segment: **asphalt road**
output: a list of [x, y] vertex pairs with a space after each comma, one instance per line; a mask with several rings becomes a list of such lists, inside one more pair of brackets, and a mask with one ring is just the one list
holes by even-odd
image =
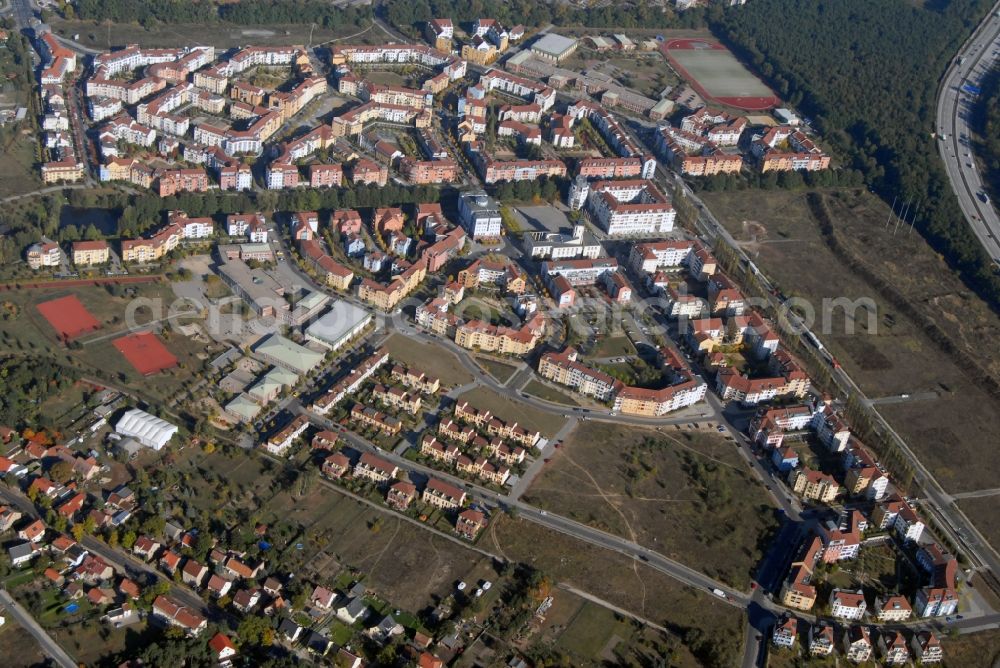
[[944, 76], [939, 90], [936, 117], [938, 140], [938, 149], [963, 213], [978, 238], [992, 258], [1000, 265], [1000, 218], [992, 203], [983, 200], [984, 185], [969, 142], [972, 133], [970, 124], [975, 96], [961, 90], [965, 83], [978, 85], [982, 76], [988, 72], [995, 62], [998, 39], [1000, 35], [1000, 19], [995, 15], [1000, 9], [998, 2], [963, 47]]
[[31, 634], [38, 643], [44, 653], [50, 657], [57, 664], [63, 668], [76, 668], [77, 664], [44, 630], [34, 619], [27, 610], [14, 600], [6, 590], [0, 590], [0, 603], [27, 633]]

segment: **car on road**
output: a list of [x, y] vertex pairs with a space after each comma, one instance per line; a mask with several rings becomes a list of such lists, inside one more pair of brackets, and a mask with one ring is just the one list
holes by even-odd
[[990, 199], [988, 195], [985, 191], [981, 191], [978, 195], [981, 200], [985, 203], [989, 203]]
[[724, 433], [725, 431], [725, 427], [721, 425], [717, 426], [717, 431], [721, 433]]

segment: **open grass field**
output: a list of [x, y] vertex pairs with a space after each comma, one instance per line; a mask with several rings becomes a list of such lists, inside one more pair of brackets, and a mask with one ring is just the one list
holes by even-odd
[[496, 574], [485, 557], [392, 515], [384, 513], [318, 484], [306, 497], [294, 498], [285, 492], [276, 495], [262, 510], [262, 520], [270, 524], [290, 524], [305, 528], [295, 539], [303, 544], [301, 552], [292, 546], [282, 559], [304, 576], [332, 583], [338, 574], [346, 569], [355, 569], [364, 575], [366, 584], [400, 609], [415, 612], [432, 603], [435, 596], [446, 596], [458, 580], [496, 579]]
[[10, 615], [5, 615], [6, 622], [0, 629], [0, 644], [3, 648], [4, 660], [4, 665], [17, 668], [45, 665], [47, 657], [29, 633], [20, 627]]
[[[113, 340], [127, 333], [126, 314], [133, 299], [148, 299], [163, 304], [163, 312], [158, 316], [148, 309], [140, 309], [134, 318], [139, 326], [149, 323], [156, 317], [164, 317], [173, 298], [169, 285], [162, 283], [150, 283], [133, 286], [135, 296], [113, 296], [102, 287], [84, 287], [60, 290], [22, 289], [5, 292], [0, 300], [15, 307], [16, 317], [4, 322], [4, 335], [0, 342], [0, 352], [48, 354], [59, 361], [77, 366], [84, 376], [121, 384], [152, 400], [163, 401], [175, 399], [185, 386], [191, 383], [205, 360], [210, 358], [217, 346], [189, 338], [171, 330], [168, 325], [160, 335], [167, 349], [178, 359], [179, 365], [157, 376], [156, 382], [151, 382], [137, 371], [114, 346]], [[63, 346], [57, 333], [35, 308], [38, 304], [65, 296], [74, 296], [101, 326], [101, 330], [77, 339], [78, 346], [67, 348]]]
[[944, 660], [942, 664], [945, 668], [962, 668], [966, 666], [994, 666], [1000, 659], [1000, 630], [993, 630], [967, 635], [963, 635], [953, 638], [946, 635], [941, 638], [942, 647], [944, 652]]
[[966, 515], [974, 520], [977, 528], [992, 545], [1000, 545], [1000, 515], [997, 511], [998, 503], [1000, 503], [1000, 495], [967, 498], [957, 501], [957, 505]]
[[556, 601], [565, 604], [557, 611], [555, 603], [546, 618], [549, 632], [540, 641], [561, 651], [571, 657], [574, 665], [626, 665], [641, 664], [669, 656], [671, 666], [698, 666], [697, 661], [686, 651], [678, 639], [649, 628], [599, 605], [580, 598], [570, 593], [556, 590]]
[[451, 387], [465, 384], [473, 381], [473, 375], [464, 368], [459, 360], [453, 353], [433, 343], [425, 343], [395, 333], [385, 342], [392, 358], [413, 368], [438, 377], [443, 385]]
[[498, 518], [480, 541], [482, 547], [493, 550], [508, 558], [528, 563], [539, 569], [554, 583], [567, 583], [624, 609], [679, 632], [694, 627], [715, 630], [714, 636], [740, 647], [742, 614], [734, 608], [714, 600], [712, 594], [691, 589], [664, 575], [627, 557], [543, 528], [524, 520], [515, 520], [504, 516]]
[[[873, 299], [877, 309], [872, 323], [861, 310], [851, 319], [839, 308], [826, 324], [813, 329], [870, 398], [911, 394], [912, 400], [878, 406], [878, 410], [888, 419], [948, 491], [957, 492], [996, 487], [993, 471], [1000, 467], [1000, 454], [986, 435], [1000, 433], [1000, 394], [988, 390], [1000, 373], [1000, 348], [983, 344], [1000, 336], [1000, 318], [968, 290], [918, 234], [900, 230], [893, 238], [891, 225], [886, 229], [889, 208], [865, 191], [841, 190], [815, 193], [766, 191], [705, 193], [706, 204], [755, 257], [758, 265], [788, 295], [808, 299], [821, 314], [823, 298]], [[976, 509], [970, 509], [972, 520], [986, 524], [991, 520]], [[846, 326], [855, 325], [853, 335]]]
[[5, 145], [0, 146], [0, 197], [13, 196], [31, 192], [43, 188], [45, 184], [41, 180], [39, 170], [36, 166], [37, 158], [37, 136], [29, 129], [25, 129], [14, 137]]
[[476, 408], [489, 410], [495, 415], [508, 422], [515, 421], [529, 429], [538, 430], [545, 437], [552, 437], [566, 421], [561, 415], [538, 410], [527, 405], [497, 394], [488, 388], [484, 387], [478, 387], [461, 395], [460, 398], [468, 401]]
[[506, 383], [514, 374], [517, 370], [516, 366], [497, 361], [489, 358], [476, 356], [476, 361], [481, 366], [500, 383]]
[[749, 588], [749, 580], [778, 518], [763, 488], [750, 474], [732, 444], [714, 432], [664, 432], [589, 421], [575, 428], [524, 498], [528, 502], [639, 543], [721, 579], [738, 588]]
[[[306, 44], [309, 39], [310, 26], [273, 24], [262, 26], [249, 26], [220, 23], [198, 24], [163, 24], [155, 23], [148, 29], [136, 24], [112, 24], [109, 32], [107, 24], [90, 21], [74, 20], [69, 21], [55, 18], [50, 23], [55, 33], [68, 38], [79, 35], [79, 43], [86, 47], [103, 50], [133, 43], [162, 48], [185, 46], [208, 45], [224, 48], [251, 45], [277, 45]], [[385, 35], [376, 29], [347, 25], [332, 29], [316, 26], [312, 33], [312, 45], [360, 33], [350, 39], [351, 43], [378, 43]]]
[[602, 337], [589, 353], [588, 357], [595, 358], [601, 358], [621, 356], [630, 356], [635, 354], [636, 350], [630, 339], [624, 335], [616, 336]]

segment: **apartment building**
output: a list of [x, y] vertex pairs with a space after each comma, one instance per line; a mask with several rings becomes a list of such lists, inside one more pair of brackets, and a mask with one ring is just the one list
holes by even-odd
[[606, 374], [591, 368], [577, 360], [578, 354], [576, 350], [570, 347], [559, 353], [550, 352], [542, 355], [539, 361], [538, 369], [539, 375], [548, 380], [570, 387], [576, 391], [587, 396], [592, 396], [601, 401], [611, 401], [622, 384]]
[[864, 595], [861, 590], [855, 591], [849, 591], [838, 589], [834, 589], [831, 593], [829, 603], [832, 616], [840, 619], [849, 620], [859, 620], [863, 617], [867, 608]]
[[794, 492], [806, 499], [823, 503], [830, 503], [835, 500], [840, 490], [839, 485], [833, 477], [818, 471], [804, 467], [792, 471], [789, 475], [789, 483]]
[[513, 355], [524, 355], [531, 351], [540, 342], [545, 330], [544, 318], [538, 315], [517, 329], [474, 320], [459, 324], [456, 328], [455, 341], [458, 345], [468, 349], [475, 349], [484, 352], [494, 352]]
[[400, 162], [400, 172], [410, 182], [417, 185], [447, 183], [459, 181], [459, 167], [456, 161], [449, 159], [421, 160], [414, 160], [405, 156]]
[[285, 456], [295, 439], [299, 437], [309, 426], [308, 420], [304, 415], [299, 415], [283, 428], [274, 434], [265, 442], [264, 447], [269, 453], [278, 456]]
[[648, 180], [624, 180], [622, 181], [601, 181], [591, 185], [588, 200], [588, 207], [606, 233], [612, 236], [630, 236], [659, 234], [671, 231], [677, 214], [655, 183]]
[[149, 262], [159, 260], [178, 246], [183, 236], [180, 226], [176, 224], [169, 224], [147, 239], [121, 240], [121, 258], [123, 262]]
[[[638, 175], [643, 179], [650, 179], [654, 177], [657, 165], [656, 159], [642, 148], [610, 113], [601, 105], [588, 100], [579, 100], [567, 109], [567, 115], [577, 120], [586, 118], [608, 144], [617, 154], [619, 158], [639, 159], [642, 169]], [[609, 90], [604, 96], [610, 101], [614, 95], [623, 106], [629, 106], [626, 98]]]
[[878, 621], [885, 623], [895, 623], [907, 621], [912, 617], [913, 610], [908, 600], [903, 596], [897, 594], [888, 596], [883, 600], [877, 596], [874, 603], [874, 612]]
[[32, 244], [27, 250], [26, 259], [28, 264], [31, 269], [36, 270], [46, 267], [56, 267], [60, 266], [62, 258], [62, 252], [57, 243], [50, 242]]
[[327, 285], [342, 291], [349, 290], [354, 278], [354, 272], [349, 268], [337, 262], [324, 252], [322, 248], [315, 239], [303, 239], [298, 242], [299, 251], [304, 261], [318, 272]]
[[382, 284], [369, 279], [363, 279], [359, 286], [358, 297], [363, 301], [383, 311], [391, 311], [426, 278], [426, 262], [419, 260], [401, 273], [393, 276], [388, 284]]
[[633, 387], [624, 387], [618, 392], [614, 402], [614, 410], [625, 415], [656, 417], [702, 401], [706, 395], [707, 387], [699, 378], [686, 376], [684, 380], [661, 389], [652, 389]]
[[74, 265], [79, 267], [86, 266], [103, 265], [110, 261], [110, 248], [107, 242], [102, 240], [97, 240], [93, 241], [77, 241], [72, 244], [72, 255]]
[[868, 629], [862, 626], [852, 626], [844, 632], [843, 641], [843, 646], [845, 657], [848, 661], [858, 664], [863, 663], [868, 661], [872, 655], [873, 647]]

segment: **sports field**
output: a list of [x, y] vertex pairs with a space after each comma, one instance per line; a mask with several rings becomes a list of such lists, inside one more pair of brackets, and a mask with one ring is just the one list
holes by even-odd
[[762, 82], [744, 67], [729, 50], [714, 41], [702, 39], [674, 39], [663, 43], [664, 54], [683, 77], [707, 100], [751, 111], [761, 111], [780, 105], [780, 99]]
[[148, 376], [177, 366], [178, 360], [152, 332], [141, 332], [120, 337], [112, 343], [115, 347], [141, 375]]
[[61, 339], [68, 341], [100, 328], [100, 324], [84, 307], [76, 296], [71, 295], [37, 304], [37, 309], [57, 332]]

